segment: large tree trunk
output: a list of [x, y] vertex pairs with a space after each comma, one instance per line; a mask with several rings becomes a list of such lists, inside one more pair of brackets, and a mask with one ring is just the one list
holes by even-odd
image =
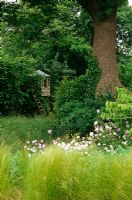
[[[97, 88], [97, 92], [104, 94], [102, 95], [106, 94], [107, 89], [108, 90], [113, 93], [114, 93], [116, 87], [120, 87], [121, 85], [118, 74], [116, 63], [116, 51], [115, 47], [116, 41], [116, 9], [117, 11], [116, 4], [116, 0], [114, 6], [112, 8], [113, 11], [108, 16], [104, 16], [101, 20], [99, 17], [99, 14], [103, 14], [104, 13], [100, 5], [105, 1], [103, 0], [75, 0], [83, 7], [91, 16], [93, 20], [94, 26], [94, 42], [93, 47], [94, 51], [94, 55], [98, 58], [100, 67], [102, 72], [100, 81], [99, 82]], [[108, 7], [107, 6], [107, 2], [105, 2], [106, 4], [106, 9], [110, 8]]]
[[116, 51], [115, 47], [116, 41], [116, 13], [113, 13], [107, 17], [103, 20], [98, 20], [96, 15], [95, 18], [93, 15], [94, 29], [94, 42], [93, 47], [94, 51], [94, 55], [98, 58], [100, 67], [101, 69], [101, 78], [98, 84], [97, 89], [97, 93], [100, 93], [104, 95], [108, 89], [111, 93], [114, 93], [115, 89], [115, 87], [120, 87], [121, 85], [120, 81], [118, 77], [118, 73], [116, 63]]

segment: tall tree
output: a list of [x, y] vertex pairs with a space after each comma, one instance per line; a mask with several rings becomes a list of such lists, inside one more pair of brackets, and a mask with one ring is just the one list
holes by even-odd
[[116, 63], [116, 51], [115, 47], [116, 41], [116, 20], [117, 8], [121, 5], [127, 1], [125, 0], [77, 0], [77, 1], [91, 16], [93, 21], [94, 31], [94, 38], [93, 47], [94, 55], [98, 58], [100, 66], [102, 73], [102, 75], [97, 87], [97, 93], [99, 92], [103, 94], [105, 94], [107, 90], [111, 91], [113, 94], [115, 90], [115, 87], [120, 87], [121, 85], [118, 75], [118, 73]]

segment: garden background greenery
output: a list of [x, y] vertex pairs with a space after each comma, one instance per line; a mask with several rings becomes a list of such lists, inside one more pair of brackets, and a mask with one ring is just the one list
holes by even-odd
[[[98, 94], [96, 89], [102, 74], [99, 61], [93, 54], [93, 36], [94, 29], [91, 15], [81, 6], [79, 1], [67, 1], [39, 0], [35, 1], [30, 0], [17, 3], [9, 3], [4, 1], [0, 1], [0, 15], [1, 19], [0, 23], [1, 33], [0, 44], [1, 42], [0, 61], [0, 200], [7, 200], [104, 200], [132, 200], [132, 162], [131, 158], [132, 154], [132, 55], [131, 51], [132, 41], [132, 9], [125, 0], [123, 1], [118, 0], [119, 4], [116, 19], [116, 51], [119, 76], [122, 86], [121, 88], [117, 88], [114, 94], [109, 90], [104, 94]], [[31, 76], [37, 70], [41, 70], [50, 75], [51, 87], [51, 96], [46, 98], [41, 95], [40, 78]], [[33, 94], [38, 98], [43, 107], [43, 113], [40, 112], [34, 99]], [[109, 0], [105, 0], [108, 6], [107, 13], [103, 11], [104, 18], [111, 12], [109, 6], [112, 6]]]

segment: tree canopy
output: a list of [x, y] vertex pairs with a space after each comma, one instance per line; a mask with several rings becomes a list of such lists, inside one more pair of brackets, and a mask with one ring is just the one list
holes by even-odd
[[[87, 10], [85, 10], [75, 1], [48, 1], [24, 1], [20, 4], [13, 4], [2, 2], [0, 2], [1, 6], [0, 9], [1, 20], [0, 24], [1, 28], [1, 50], [0, 54], [1, 58], [0, 69], [0, 83], [2, 90], [0, 98], [0, 104], [2, 108], [2, 113], [7, 114], [12, 112], [27, 113], [35, 112], [35, 103], [32, 97], [31, 88], [31, 84], [29, 80], [29, 75], [35, 70], [39, 69], [48, 73], [51, 77], [51, 97], [53, 102], [54, 93], [60, 81], [64, 79], [75, 79], [81, 75], [85, 75], [88, 70], [97, 70], [97, 62], [93, 56], [94, 38], [93, 39], [94, 26], [92, 18]], [[116, 43], [117, 47], [118, 59], [121, 65], [128, 61], [128, 55], [130, 51], [131, 43], [131, 21], [130, 23], [131, 15], [131, 9], [125, 5], [124, 7], [119, 9], [117, 16], [117, 38]], [[40, 89], [37, 84], [37, 80], [33, 82], [36, 84], [36, 92], [41, 100]], [[130, 85], [131, 81], [127, 81], [122, 78], [126, 85]], [[45, 105], [47, 103], [42, 99]], [[126, 77], [129, 77], [126, 73]]]

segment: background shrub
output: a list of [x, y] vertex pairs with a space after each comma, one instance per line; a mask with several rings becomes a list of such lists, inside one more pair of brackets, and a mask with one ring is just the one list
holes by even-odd
[[95, 98], [96, 87], [100, 76], [100, 72], [97, 66], [97, 65], [96, 61], [93, 61], [93, 65], [91, 65], [91, 68], [87, 71], [85, 75], [82, 75], [77, 78], [73, 80], [65, 80], [61, 82], [56, 92], [55, 99], [54, 109], [57, 114], [60, 123], [59, 130], [61, 133], [68, 132], [75, 132], [79, 131], [84, 132], [88, 131], [91, 127], [96, 117], [97, 112], [96, 111], [102, 104], [103, 106], [103, 100], [101, 103], [100, 99]]
[[66, 133], [75, 133], [80, 132], [82, 135], [87, 133], [92, 129], [94, 121], [96, 120], [97, 114], [97, 109], [103, 105], [103, 101], [102, 103], [98, 98], [98, 100], [94, 99], [85, 99], [85, 102], [73, 101], [67, 102], [57, 110], [57, 113], [59, 117], [59, 120], [60, 124], [59, 124], [57, 132], [61, 134]]
[[126, 60], [119, 63], [119, 68], [118, 66], [119, 70], [119, 73], [120, 79], [123, 85], [129, 89], [131, 92], [132, 90], [132, 58], [130, 57], [126, 59]]

